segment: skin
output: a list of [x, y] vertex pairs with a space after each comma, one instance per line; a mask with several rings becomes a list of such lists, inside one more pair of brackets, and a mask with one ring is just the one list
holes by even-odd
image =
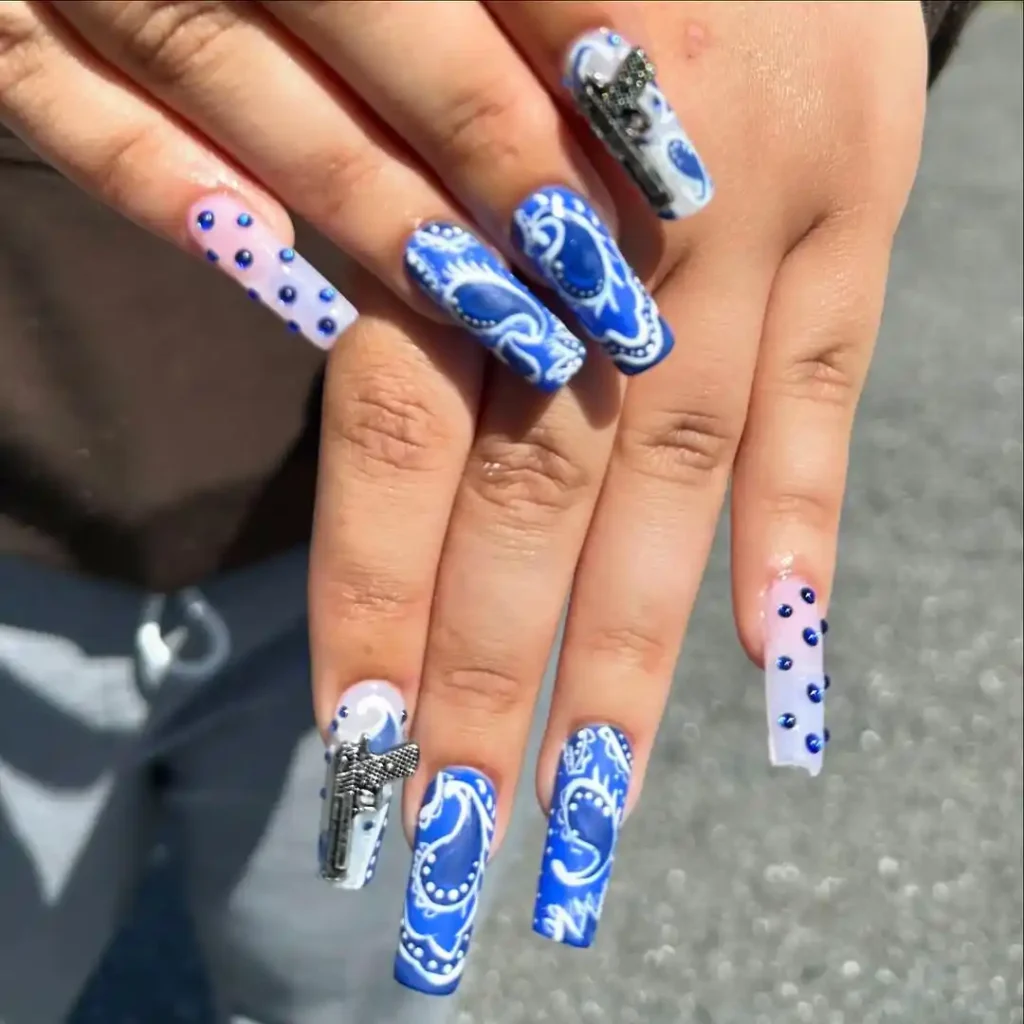
[[[627, 732], [637, 756], [629, 803], [636, 801], [715, 527], [730, 485], [735, 613], [740, 640], [755, 663], [761, 661], [763, 589], [778, 572], [792, 569], [814, 584], [825, 605], [831, 588], [851, 426], [877, 332], [892, 241], [917, 167], [925, 102], [926, 42], [918, 3], [494, 2], [437, 4], [274, 2], [254, 4], [74, 0], [45, 3], [0, 3], [0, 117], [78, 183], [145, 227], [190, 250], [184, 211], [211, 189], [232, 189], [291, 240], [287, 208], [310, 220], [354, 259], [348, 290], [364, 314], [329, 357], [310, 587], [315, 712], [323, 727], [346, 687], [363, 678], [388, 678], [404, 692], [424, 767], [405, 789], [409, 825], [433, 771], [455, 763], [483, 769], [499, 787], [499, 842], [546, 660], [571, 593], [553, 703], [537, 771], [538, 798], [547, 806], [561, 742], [579, 723], [608, 721]], [[404, 278], [403, 241], [424, 220], [442, 216], [476, 226], [505, 253], [510, 212], [533, 188], [555, 182], [581, 190], [618, 226], [623, 252], [651, 288], [678, 341], [668, 361], [628, 383], [597, 353], [571, 385], [552, 397], [538, 395], [435, 316]], [[643, 46], [717, 185], [712, 205], [691, 221], [659, 222], [566, 106], [558, 81], [565, 48], [582, 32], [604, 24]]]

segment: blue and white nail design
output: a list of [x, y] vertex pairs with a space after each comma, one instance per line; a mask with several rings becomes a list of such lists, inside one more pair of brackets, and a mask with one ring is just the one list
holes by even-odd
[[[385, 681], [369, 680], [355, 684], [344, 693], [329, 728], [329, 744], [325, 753], [326, 770], [324, 787], [321, 791], [321, 821], [318, 842], [318, 856], [322, 875], [328, 877], [330, 872], [325, 862], [328, 855], [327, 843], [331, 802], [328, 797], [334, 778], [333, 758], [341, 742], [358, 743], [365, 735], [367, 746], [372, 753], [379, 754], [397, 747], [404, 741], [407, 716], [402, 696], [395, 687]], [[330, 881], [337, 887], [347, 889], [361, 889], [372, 881], [388, 821], [393, 786], [384, 786], [380, 810], [365, 810], [356, 814], [352, 830], [348, 869], [344, 878]]]
[[825, 724], [825, 695], [831, 681], [824, 671], [823, 647], [827, 624], [821, 616], [817, 593], [807, 582], [795, 576], [786, 576], [775, 581], [766, 593], [765, 614], [765, 675], [770, 761], [772, 765], [799, 767], [816, 777], [822, 770], [824, 751], [830, 737]]
[[512, 242], [529, 261], [535, 270], [555, 289], [590, 337], [600, 344], [622, 372], [633, 375], [654, 366], [667, 356], [675, 343], [672, 332], [660, 316], [655, 302], [623, 256], [610, 232], [588, 202], [569, 188], [556, 186], [539, 189], [518, 207], [513, 217]]
[[608, 725], [592, 725], [579, 728], [564, 745], [555, 786], [535, 905], [533, 928], [538, 935], [584, 949], [594, 941], [612, 871], [616, 844], [623, 821], [625, 805], [633, 764], [633, 754], [628, 740], [620, 730]]
[[483, 773], [469, 767], [449, 767], [439, 772], [426, 791], [419, 815], [395, 969], [395, 979], [405, 986], [428, 994], [446, 995], [455, 991], [461, 979], [476, 917], [484, 875], [495, 830], [496, 796], [494, 785]]
[[407, 271], [420, 288], [442, 309], [500, 359], [540, 390], [551, 392], [566, 384], [581, 368], [586, 354], [583, 344], [504, 265], [490, 249], [465, 229], [453, 224], [435, 222], [417, 230], [406, 246], [405, 259]]
[[[584, 34], [571, 47], [565, 66], [565, 82], [597, 135], [629, 170], [633, 154], [657, 180], [666, 197], [656, 205], [656, 211], [663, 219], [678, 219], [697, 213], [713, 198], [713, 184], [694, 146], [664, 94], [652, 78], [640, 78], [640, 89], [628, 77], [620, 84], [617, 76], [627, 57], [649, 67], [646, 58], [618, 34], [607, 29], [601, 29]], [[608, 88], [610, 100], [599, 123], [589, 110], [586, 95], [588, 87], [599, 92]]]

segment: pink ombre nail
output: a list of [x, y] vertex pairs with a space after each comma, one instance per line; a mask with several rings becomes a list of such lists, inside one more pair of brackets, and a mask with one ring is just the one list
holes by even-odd
[[817, 595], [813, 588], [798, 577], [790, 576], [775, 581], [767, 592], [765, 610], [765, 675], [769, 738], [769, 752], [772, 765], [800, 767], [816, 777], [822, 769], [824, 749], [830, 737], [824, 723], [824, 701], [829, 682], [823, 666], [823, 638], [828, 626], [820, 615]]
[[340, 334], [358, 319], [358, 311], [317, 270], [289, 246], [283, 245], [261, 221], [234, 197], [227, 194], [213, 194], [194, 204], [189, 213], [189, 231], [208, 259], [245, 288], [250, 298], [261, 302], [284, 320], [291, 331], [301, 334], [320, 349], [328, 350]]

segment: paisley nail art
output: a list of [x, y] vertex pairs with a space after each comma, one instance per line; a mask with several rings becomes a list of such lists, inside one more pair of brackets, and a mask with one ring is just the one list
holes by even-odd
[[533, 930], [545, 938], [581, 948], [590, 947], [595, 937], [611, 876], [617, 840], [622, 823], [633, 763], [632, 749], [624, 733], [609, 725], [588, 725], [577, 730], [564, 744], [555, 785], [535, 904]]
[[765, 609], [765, 675], [770, 759], [771, 765], [801, 767], [815, 777], [820, 773], [823, 763], [823, 753], [830, 736], [824, 724], [824, 697], [830, 683], [823, 666], [823, 639], [828, 624], [821, 618], [816, 592], [806, 581], [790, 576], [775, 581], [767, 591]]
[[320, 349], [330, 349], [341, 333], [356, 321], [359, 312], [319, 272], [293, 249], [277, 240], [266, 225], [230, 194], [215, 194], [200, 200], [190, 209], [188, 226], [191, 236], [204, 252], [208, 261], [216, 265], [245, 289], [252, 300], [260, 302], [281, 318], [292, 332], [301, 334]]
[[494, 785], [483, 773], [469, 767], [449, 767], [439, 772], [426, 791], [419, 816], [395, 968], [395, 979], [405, 986], [428, 994], [445, 995], [454, 992], [462, 977], [475, 921], [484, 875], [495, 830], [496, 796]]
[[340, 822], [342, 827], [352, 826], [345, 840], [348, 844], [343, 872], [335, 863], [332, 831], [340, 824], [331, 819], [339, 813], [331, 795], [336, 782], [335, 756], [341, 744], [359, 744], [363, 741], [369, 753], [376, 755], [398, 748], [403, 743], [407, 716], [402, 696], [395, 687], [385, 681], [367, 680], [356, 684], [345, 691], [329, 727], [329, 741], [325, 756], [325, 783], [321, 793], [321, 821], [318, 844], [318, 856], [321, 875], [340, 888], [359, 889], [369, 884], [374, 875], [388, 821], [394, 780], [383, 783], [377, 808], [355, 809], [352, 820]]
[[626, 169], [660, 217], [671, 220], [691, 216], [708, 204], [713, 196], [713, 184], [692, 143], [654, 77], [654, 68], [644, 53], [607, 28], [585, 33], [572, 45], [565, 64], [565, 83], [595, 134]]
[[556, 291], [590, 337], [600, 345], [624, 374], [636, 374], [654, 366], [668, 355], [674, 344], [673, 334], [659, 314], [655, 302], [622, 255], [611, 233], [587, 201], [569, 188], [554, 186], [540, 189], [521, 204], [513, 215], [512, 242], [532, 266]]
[[582, 366], [586, 353], [583, 344], [502, 263], [491, 250], [467, 230], [453, 224], [433, 222], [416, 231], [406, 246], [405, 261], [408, 274], [428, 297], [500, 359], [537, 388], [550, 393], [567, 383]]

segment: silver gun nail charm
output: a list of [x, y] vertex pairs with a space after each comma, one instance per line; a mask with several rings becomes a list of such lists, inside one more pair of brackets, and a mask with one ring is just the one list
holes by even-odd
[[650, 116], [638, 105], [640, 98], [647, 86], [655, 81], [655, 68], [642, 49], [634, 48], [624, 57], [611, 80], [599, 73], [590, 74], [576, 84], [573, 91], [578, 105], [593, 130], [636, 183], [654, 209], [659, 213], [670, 208], [674, 198], [657, 170], [644, 152], [643, 145], [652, 127]]
[[320, 871], [322, 878], [332, 882], [343, 882], [349, 873], [353, 832], [360, 813], [380, 811], [383, 805], [384, 793], [390, 783], [412, 776], [418, 768], [420, 753], [417, 743], [408, 742], [378, 753], [369, 750], [368, 737], [364, 734], [357, 743], [341, 742], [332, 756], [329, 772], [331, 779], [326, 795], [327, 802], [325, 842]]

